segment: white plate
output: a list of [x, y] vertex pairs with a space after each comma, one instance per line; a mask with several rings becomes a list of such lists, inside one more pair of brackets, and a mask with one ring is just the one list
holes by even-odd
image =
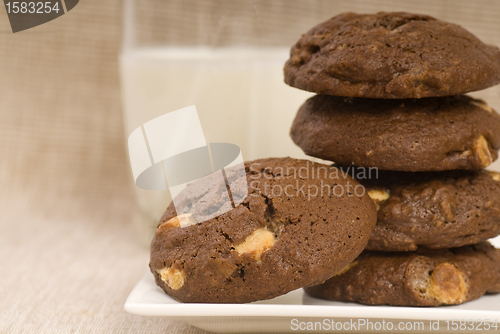
[[[458, 322], [453, 325], [452, 320], [479, 320], [474, 323], [475, 333], [479, 329], [485, 330], [488, 325], [484, 322], [497, 322], [500, 329], [500, 294], [484, 296], [477, 300], [460, 305], [428, 308], [416, 307], [366, 306], [354, 303], [332, 302], [309, 297], [300, 289], [270, 300], [246, 304], [188, 304], [180, 303], [171, 298], [156, 286], [152, 274], [147, 272], [130, 293], [124, 307], [128, 313], [147, 316], [162, 316], [186, 322], [194, 326], [208, 331], [220, 333], [290, 333], [303, 332], [299, 326], [305, 329], [310, 321], [319, 333], [319, 322], [324, 332], [340, 331], [329, 329], [325, 322], [331, 325], [331, 321], [342, 323], [348, 322], [350, 327], [351, 320], [357, 324], [362, 319], [372, 322], [372, 326], [392, 324], [393, 330], [388, 332], [401, 332], [397, 326], [423, 326], [419, 332], [430, 332], [431, 321], [439, 320], [440, 332], [447, 329], [447, 326], [459, 326]], [[381, 330], [364, 327], [348, 330], [357, 333], [385, 332], [382, 326]], [[493, 241], [496, 247], [500, 247], [500, 237]], [[499, 333], [496, 329], [490, 327], [488, 332]], [[472, 326], [468, 321], [465, 326]], [[449, 331], [462, 333], [465, 331]]]

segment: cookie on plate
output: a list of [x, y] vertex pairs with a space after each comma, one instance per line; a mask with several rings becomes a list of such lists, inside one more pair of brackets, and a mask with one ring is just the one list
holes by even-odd
[[[177, 216], [172, 204], [163, 216], [152, 241], [150, 267], [157, 284], [172, 297], [183, 302], [224, 303], [241, 303], [273, 298], [304, 286], [321, 284], [357, 257], [365, 247], [376, 221], [376, 206], [358, 182], [340, 172], [337, 168], [304, 160], [285, 158], [269, 158], [245, 163], [248, 195], [239, 206], [225, 213], [197, 224], [191, 224], [190, 216], [185, 214]], [[194, 198], [204, 194], [207, 190], [196, 184], [184, 190]], [[226, 176], [232, 184], [238, 183], [233, 174], [229, 171]]]
[[306, 154], [339, 163], [364, 167], [376, 167], [380, 169], [404, 171], [434, 171], [484, 168], [496, 160], [500, 146], [500, 115], [482, 101], [466, 96], [457, 96], [438, 98], [395, 100], [385, 100], [339, 97], [324, 95], [316, 95], [306, 101], [300, 108], [292, 125], [291, 132], [292, 139]]
[[455, 24], [441, 21], [429, 16], [400, 12], [382, 12], [372, 15], [363, 15], [352, 13], [340, 14], [316, 26], [301, 37], [291, 50], [290, 57], [284, 68], [285, 82], [293, 87], [322, 94], [341, 96], [391, 99], [431, 97], [457, 95], [486, 88], [500, 83], [500, 50], [494, 46], [487, 45], [465, 29]]
[[[380, 171], [370, 179], [357, 179], [365, 186], [368, 193], [376, 203], [378, 208], [378, 220], [367, 246], [366, 250], [389, 251], [414, 251], [419, 246], [430, 248], [450, 248], [474, 244], [500, 235], [500, 174], [483, 170], [464, 170], [418, 173]], [[361, 175], [359, 170], [353, 170], [355, 175]], [[342, 168], [347, 172], [349, 168]]]
[[306, 293], [314, 297], [336, 301], [349, 301], [372, 305], [417, 306], [433, 306], [459, 304], [476, 299], [487, 293], [500, 293], [500, 251], [486, 242], [478, 244], [459, 248], [434, 250], [420, 249], [415, 252], [398, 253], [365, 251], [353, 262], [323, 284], [305, 289]]

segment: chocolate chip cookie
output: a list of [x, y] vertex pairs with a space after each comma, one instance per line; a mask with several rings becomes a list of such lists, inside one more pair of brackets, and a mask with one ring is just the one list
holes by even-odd
[[339, 167], [356, 178], [366, 188], [368, 195], [377, 203], [378, 213], [377, 223], [366, 248], [367, 250], [388, 251], [414, 251], [419, 246], [430, 248], [448, 248], [474, 244], [500, 235], [500, 174], [483, 170], [463, 170], [435, 172], [407, 173], [409, 172], [373, 171], [370, 179], [364, 172], [365, 168]]
[[390, 99], [431, 97], [455, 95], [483, 89], [500, 83], [500, 51], [497, 47], [486, 45], [474, 35], [458, 25], [438, 20], [430, 16], [400, 12], [381, 12], [373, 15], [362, 15], [354, 13], [346, 13], [338, 15], [316, 26], [302, 36], [292, 48], [284, 69], [286, 83], [297, 88], [322, 94], [352, 97], [364, 97]]
[[403, 171], [433, 171], [484, 168], [497, 159], [500, 146], [500, 116], [491, 108], [482, 101], [466, 96], [456, 96], [437, 98], [394, 100], [385, 100], [339, 97], [324, 95], [316, 95], [306, 101], [300, 108], [291, 128], [291, 138], [306, 154], [343, 164], [352, 164], [363, 167], [376, 167], [380, 169]]
[[434, 250], [420, 249], [415, 252], [398, 253], [365, 251], [353, 262], [347, 266], [323, 284], [305, 289], [306, 293], [314, 297], [336, 301], [349, 301], [372, 305], [417, 306], [433, 306], [457, 304], [476, 299], [487, 293], [500, 293], [500, 251], [486, 242], [478, 244], [459, 248]]
[[[334, 167], [290, 158], [269, 158], [245, 163], [246, 180], [239, 185], [248, 185], [248, 194], [236, 208], [198, 224], [194, 223], [190, 214], [182, 214], [182, 208], [170, 206], [163, 216], [152, 241], [150, 267], [157, 284], [172, 297], [183, 302], [228, 303], [241, 303], [273, 298], [298, 288], [322, 283], [357, 257], [365, 247], [376, 222], [376, 206], [360, 184]], [[186, 197], [198, 198], [208, 190], [195, 183], [185, 189]], [[228, 171], [227, 178], [231, 184], [238, 184], [237, 176]], [[174, 209], [180, 211], [178, 216]]]

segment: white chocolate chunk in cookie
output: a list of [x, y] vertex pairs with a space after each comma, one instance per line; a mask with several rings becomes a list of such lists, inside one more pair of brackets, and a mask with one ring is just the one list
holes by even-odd
[[489, 147], [488, 143], [484, 136], [481, 135], [477, 140], [475, 143], [474, 148], [474, 152], [478, 154], [479, 158], [481, 161], [481, 167], [486, 167], [490, 165], [493, 161]]
[[456, 267], [449, 263], [441, 263], [433, 270], [430, 281], [430, 289], [437, 299], [444, 304], [458, 304], [463, 302], [466, 300], [467, 286], [462, 273]]
[[250, 235], [246, 238], [244, 242], [236, 246], [234, 250], [240, 254], [250, 253], [254, 253], [254, 257], [258, 258], [265, 251], [273, 246], [275, 242], [274, 234], [270, 231], [265, 228], [261, 228], [256, 230]]
[[480, 108], [489, 112], [493, 112], [493, 109], [487, 104], [483, 101], [479, 100], [474, 100], [469, 103], [473, 105], [474, 105]]
[[491, 172], [489, 172], [493, 180], [496, 181], [500, 182], [500, 173], [489, 171]]
[[345, 273], [352, 268], [358, 264], [358, 262], [356, 261], [350, 263], [341, 270], [335, 274], [335, 276], [339, 276]]
[[390, 198], [390, 191], [386, 189], [387, 190], [372, 190], [368, 191], [368, 194], [371, 199], [376, 203], [377, 207], [377, 212], [380, 208], [380, 204]]
[[190, 213], [186, 213], [188, 214], [182, 214], [172, 218], [165, 222], [159, 225], [165, 227], [169, 226], [174, 227], [185, 227], [190, 226], [196, 224], [196, 222], [192, 217]]
[[184, 284], [185, 280], [185, 275], [183, 271], [178, 269], [170, 268], [162, 268], [164, 269], [157, 270], [157, 272], [160, 276], [163, 282], [165, 282], [171, 289], [176, 290], [180, 289]]
[[461, 151], [460, 156], [461, 158], [465, 158], [472, 155], [472, 151], [470, 150], [466, 150], [462, 152]]
[[390, 196], [389, 190], [383, 190], [385, 191], [377, 190], [370, 190], [369, 192], [368, 190], [368, 194], [374, 201], [378, 201], [381, 202], [387, 200]]

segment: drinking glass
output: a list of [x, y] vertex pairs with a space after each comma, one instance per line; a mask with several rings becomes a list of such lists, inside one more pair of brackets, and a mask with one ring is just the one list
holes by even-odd
[[[207, 143], [221, 142], [238, 145], [245, 160], [276, 156], [306, 157], [290, 138], [289, 130], [296, 112], [302, 103], [313, 94], [287, 86], [283, 80], [283, 66], [289, 55], [290, 47], [304, 31], [323, 18], [321, 11], [310, 1], [259, 1], [241, 0], [227, 1], [175, 0], [163, 1], [141, 0], [126, 0], [124, 8], [124, 22], [123, 45], [120, 62], [125, 135], [129, 136], [131, 132], [146, 122], [169, 112], [195, 104]], [[140, 213], [139, 224], [141, 237], [145, 242], [149, 242], [161, 216], [171, 201], [170, 191], [146, 190], [135, 187]]]
[[[354, 0], [348, 1], [307, 0], [125, 0], [124, 9], [123, 46], [120, 58], [125, 137], [144, 123], [161, 115], [195, 104], [207, 143], [231, 143], [239, 146], [245, 161], [259, 158], [288, 156], [299, 158], [306, 157], [288, 136], [291, 123], [300, 105], [312, 94], [286, 85], [283, 81], [283, 66], [289, 55], [290, 48], [302, 34], [315, 25], [341, 12], [409, 11], [426, 13], [442, 19], [460, 23], [493, 44], [500, 44], [498, 36], [491, 27], [499, 25], [495, 13], [487, 5], [488, 1], [480, 1], [483, 5], [473, 7], [480, 12], [474, 13], [462, 9], [470, 5], [468, 1], [456, 1], [456, 6], [462, 10], [451, 11], [431, 0], [413, 1], [388, 0], [380, 1]], [[149, 242], [161, 216], [171, 201], [169, 191], [145, 190], [135, 187], [140, 213], [138, 223], [142, 240]], [[484, 99], [497, 110], [500, 109], [500, 85], [470, 94]], [[488, 168], [500, 172], [500, 159]]]

